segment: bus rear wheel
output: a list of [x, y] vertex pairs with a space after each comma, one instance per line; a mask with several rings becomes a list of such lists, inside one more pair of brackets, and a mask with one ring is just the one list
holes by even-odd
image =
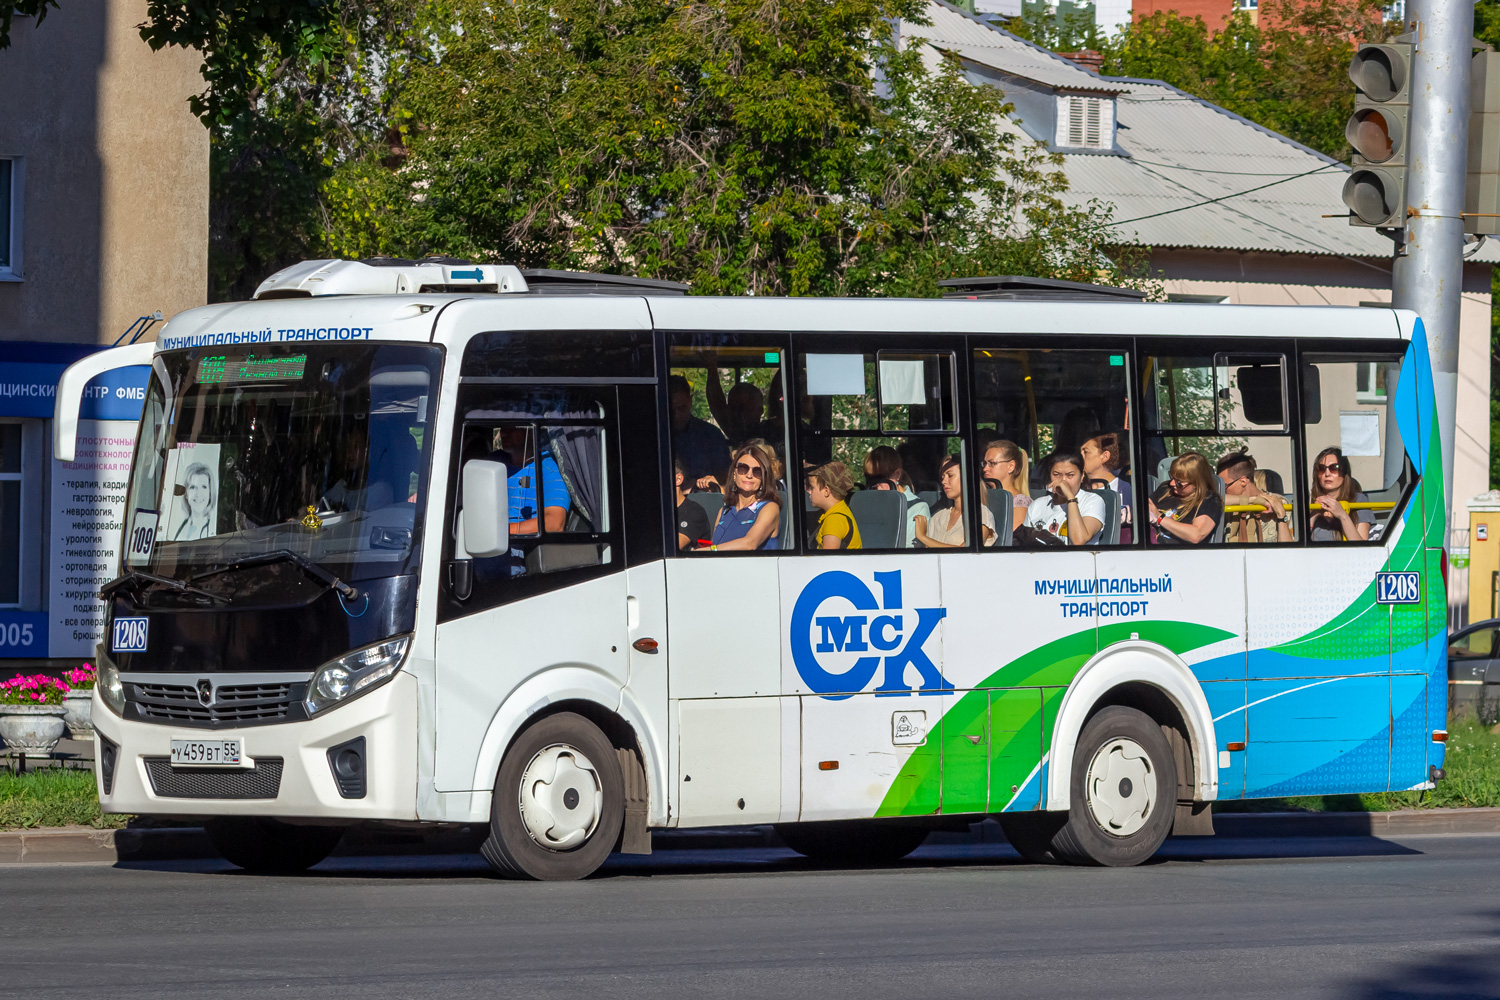
[[807, 857], [823, 862], [859, 865], [889, 864], [901, 860], [922, 844], [930, 831], [925, 826], [886, 821], [861, 821], [857, 820], [778, 825], [774, 829], [789, 848]]
[[1120, 867], [1138, 865], [1153, 856], [1170, 833], [1175, 811], [1177, 780], [1174, 756], [1159, 724], [1137, 709], [1112, 705], [1098, 712], [1084, 727], [1076, 746], [1071, 779], [1071, 807], [1065, 821], [1050, 840], [1051, 853], [1060, 860], [1075, 864]]
[[509, 878], [541, 880], [578, 880], [592, 873], [608, 858], [620, 836], [624, 815], [624, 785], [616, 751], [598, 727], [580, 715], [565, 712], [544, 718], [519, 735], [502, 761], [492, 801], [490, 832], [480, 851], [498, 873]]
[[252, 872], [270, 874], [289, 874], [303, 871], [321, 862], [336, 848], [345, 831], [341, 827], [300, 826], [260, 817], [220, 817], [205, 823], [205, 830], [215, 849], [230, 863]]

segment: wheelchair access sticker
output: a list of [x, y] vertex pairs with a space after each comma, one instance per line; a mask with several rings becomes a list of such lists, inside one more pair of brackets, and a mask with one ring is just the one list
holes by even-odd
[[1420, 576], [1418, 572], [1377, 572], [1376, 576], [1377, 604], [1415, 604], [1421, 602]]
[[148, 617], [119, 617], [113, 621], [111, 652], [145, 652], [147, 648]]

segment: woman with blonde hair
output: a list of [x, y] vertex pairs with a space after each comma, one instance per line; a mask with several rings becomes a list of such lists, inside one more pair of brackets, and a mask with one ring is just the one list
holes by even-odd
[[1029, 460], [1026, 452], [1012, 441], [1002, 439], [992, 441], [987, 445], [983, 465], [983, 479], [1012, 494], [1013, 500], [1013, 528], [1019, 528], [1025, 521], [1031, 500], [1029, 485]]
[[1215, 483], [1216, 476], [1206, 458], [1198, 452], [1185, 452], [1173, 460], [1169, 469], [1170, 478], [1148, 501], [1148, 519], [1154, 530], [1154, 541], [1158, 544], [1201, 544], [1211, 539], [1224, 514], [1223, 503]]
[[724, 505], [716, 518], [708, 548], [694, 551], [739, 551], [772, 550], [779, 548], [781, 499], [775, 485], [776, 459], [770, 449], [761, 443], [747, 443], [736, 449], [732, 454]]
[[806, 491], [812, 504], [821, 514], [815, 532], [815, 548], [827, 550], [862, 548], [862, 541], [856, 521], [845, 500], [853, 491], [854, 485], [853, 479], [844, 463], [833, 461], [810, 470], [806, 477]]

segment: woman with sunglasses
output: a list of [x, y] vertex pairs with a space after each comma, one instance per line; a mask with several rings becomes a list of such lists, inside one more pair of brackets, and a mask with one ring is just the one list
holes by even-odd
[[1148, 519], [1154, 529], [1154, 543], [1167, 545], [1182, 544], [1197, 545], [1209, 541], [1224, 515], [1223, 503], [1215, 483], [1216, 476], [1206, 458], [1198, 452], [1185, 452], [1173, 460], [1169, 469], [1170, 479], [1148, 499]]
[[1367, 501], [1367, 495], [1359, 491], [1358, 482], [1350, 474], [1349, 462], [1339, 447], [1327, 447], [1318, 454], [1313, 465], [1312, 508], [1315, 512], [1310, 519], [1310, 539], [1315, 542], [1368, 540], [1374, 519], [1368, 508], [1350, 512], [1342, 503]]
[[707, 551], [745, 551], [778, 549], [779, 543], [781, 500], [774, 481], [775, 459], [770, 449], [762, 443], [753, 442], [739, 446], [732, 455], [728, 487], [724, 490], [725, 502], [717, 517]]

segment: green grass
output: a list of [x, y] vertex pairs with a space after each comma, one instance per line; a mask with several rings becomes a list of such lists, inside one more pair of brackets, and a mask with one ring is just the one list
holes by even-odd
[[1378, 812], [1411, 809], [1490, 807], [1500, 806], [1500, 734], [1494, 731], [1493, 721], [1482, 721], [1472, 716], [1451, 719], [1445, 764], [1446, 777], [1431, 791], [1374, 793], [1216, 802], [1215, 812], [1313, 811]]
[[27, 829], [40, 827], [81, 826], [103, 829], [123, 827], [128, 817], [121, 815], [106, 815], [101, 812], [92, 771], [49, 767], [17, 775], [7, 771], [0, 771], [0, 830]]

